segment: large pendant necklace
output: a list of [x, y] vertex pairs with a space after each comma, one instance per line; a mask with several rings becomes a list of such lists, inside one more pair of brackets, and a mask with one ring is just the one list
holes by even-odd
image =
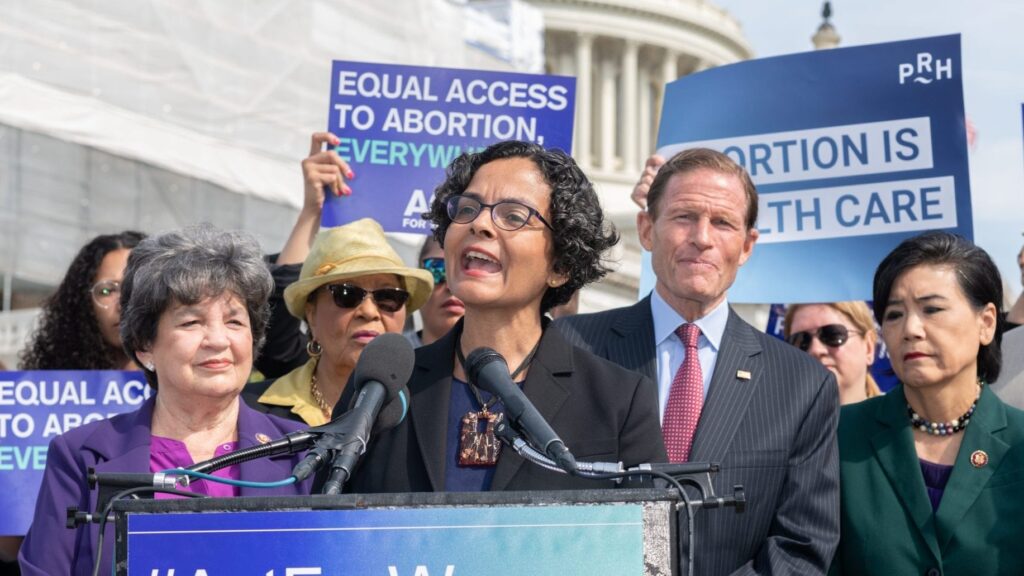
[[[501, 444], [495, 434], [495, 428], [504, 419], [504, 413], [491, 411], [499, 397], [493, 395], [485, 404], [477, 387], [468, 381], [466, 382], [481, 409], [477, 411], [471, 410], [462, 417], [459, 442], [458, 466], [496, 466], [501, 450]], [[539, 347], [540, 339], [534, 347], [510, 376], [513, 381], [529, 366]], [[456, 354], [460, 365], [465, 373], [465, 358], [461, 349], [461, 333], [456, 342]], [[484, 424], [484, 429], [480, 430], [480, 424]]]

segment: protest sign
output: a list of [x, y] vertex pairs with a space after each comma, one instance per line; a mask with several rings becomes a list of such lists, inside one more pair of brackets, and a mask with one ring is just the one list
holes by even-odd
[[54, 437], [78, 426], [137, 409], [152, 393], [141, 372], [129, 371], [0, 371], [0, 511], [0, 535], [24, 535], [30, 525], [46, 461], [48, 444]]
[[389, 232], [430, 233], [430, 224], [420, 217], [428, 209], [435, 187], [443, 181], [446, 166], [461, 153], [475, 151], [502, 140], [522, 140], [571, 152], [573, 127], [575, 79], [571, 77], [336, 61], [333, 65], [328, 129], [341, 139], [335, 151], [348, 162], [357, 176], [351, 184], [353, 195], [346, 197], [327, 196], [322, 215], [323, 226], [335, 226], [366, 217], [374, 218]]
[[[707, 147], [723, 152], [748, 170], [759, 191], [758, 239], [752, 258], [743, 266], [728, 296], [733, 303], [812, 302], [869, 299], [874, 268], [898, 242], [926, 230], [943, 229], [973, 238], [959, 35], [947, 36], [813, 52], [743, 62], [690, 75], [668, 85], [658, 139], [659, 153], [667, 158], [684, 148]], [[641, 295], [654, 286], [649, 267], [642, 276]]]

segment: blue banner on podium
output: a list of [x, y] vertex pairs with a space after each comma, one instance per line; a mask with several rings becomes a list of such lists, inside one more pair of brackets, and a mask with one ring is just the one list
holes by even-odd
[[644, 575], [642, 508], [639, 504], [608, 506], [558, 506], [286, 511], [269, 512], [132, 514], [127, 519], [128, 574], [149, 576], [240, 575], [292, 576], [307, 575], [455, 576], [471, 574], [478, 576], [562, 576], [569, 574], [620, 576]]

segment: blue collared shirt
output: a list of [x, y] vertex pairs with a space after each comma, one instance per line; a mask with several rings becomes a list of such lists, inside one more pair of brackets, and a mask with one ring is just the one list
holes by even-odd
[[[651, 304], [657, 355], [659, 402], [662, 419], [673, 379], [685, 358], [685, 347], [674, 331], [686, 321], [653, 289]], [[729, 311], [728, 302], [724, 300], [708, 314], [694, 322], [701, 329], [701, 335], [698, 340], [698, 353], [703, 379], [704, 395], [706, 399], [721, 343], [728, 319]]]

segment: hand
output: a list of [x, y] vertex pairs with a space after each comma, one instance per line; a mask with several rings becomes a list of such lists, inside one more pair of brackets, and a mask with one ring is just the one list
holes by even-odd
[[[336, 196], [351, 196], [352, 190], [344, 181], [353, 179], [355, 175], [349, 166], [333, 149], [340, 141], [338, 137], [328, 132], [317, 132], [312, 135], [309, 156], [301, 162], [305, 187], [304, 194], [303, 209], [315, 211], [318, 215], [322, 210], [324, 200], [325, 188], [330, 190]], [[325, 143], [330, 146], [327, 151], [323, 149]]]
[[[344, 181], [353, 179], [355, 175], [349, 166], [333, 149], [340, 141], [338, 137], [328, 132], [317, 132], [312, 135], [309, 156], [301, 162], [304, 181], [304, 192], [303, 205], [291, 232], [276, 261], [277, 264], [296, 264], [304, 261], [319, 229], [325, 196], [325, 189], [329, 189], [335, 196], [351, 196], [352, 190]], [[324, 144], [329, 146], [329, 150], [324, 150]]]
[[651, 185], [659, 169], [667, 160], [661, 156], [655, 153], [646, 160], [644, 169], [631, 194], [631, 199], [642, 209], [646, 209], [647, 203], [647, 196]]

